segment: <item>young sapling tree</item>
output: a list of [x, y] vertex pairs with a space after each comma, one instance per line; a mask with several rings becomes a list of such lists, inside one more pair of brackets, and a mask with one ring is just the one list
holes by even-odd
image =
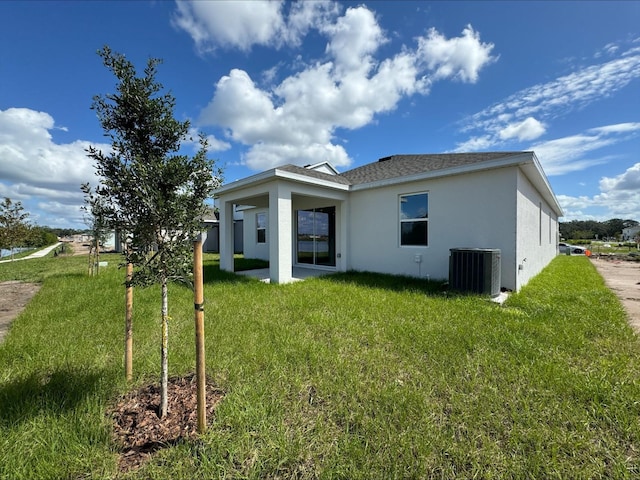
[[90, 245], [88, 275], [99, 274], [100, 247], [107, 239], [110, 228], [107, 216], [107, 211], [104, 198], [94, 193], [89, 183], [85, 183], [81, 185], [81, 189], [84, 194], [85, 204], [82, 208], [86, 213], [84, 220], [92, 235], [92, 241]]
[[127, 232], [131, 248], [128, 259], [134, 266], [131, 284], [143, 286], [159, 284], [161, 289], [161, 401], [159, 416], [163, 418], [167, 411], [168, 360], [168, 334], [169, 330], [168, 291], [169, 281], [191, 282], [192, 241], [202, 229], [202, 219], [208, 208], [206, 202], [221, 183], [221, 170], [214, 170], [214, 162], [207, 158], [207, 140], [202, 134], [199, 139], [199, 149], [194, 156], [181, 154], [181, 142], [189, 140], [190, 122], [174, 119], [175, 98], [169, 93], [161, 93], [163, 87], [156, 79], [158, 59], [149, 58], [143, 75], [137, 76], [134, 65], [121, 54], [115, 53], [105, 46], [98, 53], [107, 69], [113, 73], [117, 80], [116, 93], [95, 96], [92, 107], [96, 112], [105, 134], [111, 141], [111, 151], [106, 153], [89, 146], [88, 154], [95, 162], [96, 172], [102, 181], [95, 191], [104, 199], [110, 223], [116, 230]]

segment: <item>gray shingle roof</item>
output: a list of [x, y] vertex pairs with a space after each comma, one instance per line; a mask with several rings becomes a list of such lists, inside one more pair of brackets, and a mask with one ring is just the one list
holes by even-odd
[[345, 185], [357, 185], [398, 178], [446, 169], [466, 166], [495, 160], [520, 154], [524, 152], [480, 152], [476, 153], [417, 154], [409, 154], [395, 155], [379, 159], [378, 161], [361, 166], [337, 175], [333, 175], [292, 165], [287, 165], [278, 168], [281, 170]]
[[425, 154], [395, 155], [383, 158], [378, 161], [345, 172], [340, 175], [349, 180], [350, 184], [354, 185], [408, 176], [440, 170], [485, 162], [515, 155], [522, 152], [484, 152], [482, 153]]

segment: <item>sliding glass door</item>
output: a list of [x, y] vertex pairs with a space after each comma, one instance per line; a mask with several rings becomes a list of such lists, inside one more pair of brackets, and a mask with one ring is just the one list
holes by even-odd
[[336, 266], [335, 245], [335, 206], [315, 209], [301, 210], [297, 210], [297, 237], [296, 241], [297, 255], [297, 263], [324, 266]]

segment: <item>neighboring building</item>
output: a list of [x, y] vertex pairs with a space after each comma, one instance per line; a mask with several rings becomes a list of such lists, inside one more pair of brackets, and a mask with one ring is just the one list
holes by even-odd
[[622, 241], [635, 241], [636, 237], [640, 236], [640, 225], [636, 225], [638, 226], [633, 226], [624, 228], [622, 231]]
[[[211, 207], [202, 219], [203, 235], [203, 251], [210, 253], [219, 253], [219, 226], [218, 213]], [[124, 248], [123, 240], [117, 231], [109, 233], [109, 239], [107, 244], [111, 247], [108, 251], [122, 253]], [[240, 218], [234, 221], [235, 229], [236, 230], [234, 236], [235, 244], [234, 253], [241, 253], [243, 240], [242, 229], [243, 220]], [[241, 217], [240, 213], [235, 216]]]
[[562, 211], [534, 152], [495, 152], [487, 153], [415, 155], [394, 155], [340, 174], [326, 162], [305, 168], [289, 164], [222, 186], [215, 194], [220, 211], [220, 261], [222, 270], [233, 271], [233, 216], [236, 205], [242, 205], [244, 216], [244, 257], [268, 259], [270, 263], [270, 281], [278, 283], [291, 282], [293, 266], [337, 271], [358, 270], [436, 279], [448, 279], [450, 248], [471, 248], [501, 249], [501, 286], [517, 291], [546, 266], [557, 254], [558, 220]]
[[[203, 226], [206, 233], [206, 239], [203, 245], [203, 251], [211, 253], [219, 253], [219, 214], [212, 209], [210, 209], [209, 213], [203, 220]], [[243, 253], [243, 221], [241, 212], [236, 211], [234, 214], [234, 253]]]

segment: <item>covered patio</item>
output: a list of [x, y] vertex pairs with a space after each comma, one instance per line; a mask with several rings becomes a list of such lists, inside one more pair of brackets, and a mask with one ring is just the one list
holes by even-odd
[[244, 252], [248, 258], [260, 258], [269, 261], [269, 268], [251, 272], [237, 272], [274, 283], [286, 283], [347, 269], [347, 215], [348, 185], [333, 181], [333, 175], [323, 174], [299, 167], [285, 166], [222, 187], [216, 194], [220, 211], [220, 264], [222, 270], [233, 272], [233, 216], [237, 206], [243, 212]]

